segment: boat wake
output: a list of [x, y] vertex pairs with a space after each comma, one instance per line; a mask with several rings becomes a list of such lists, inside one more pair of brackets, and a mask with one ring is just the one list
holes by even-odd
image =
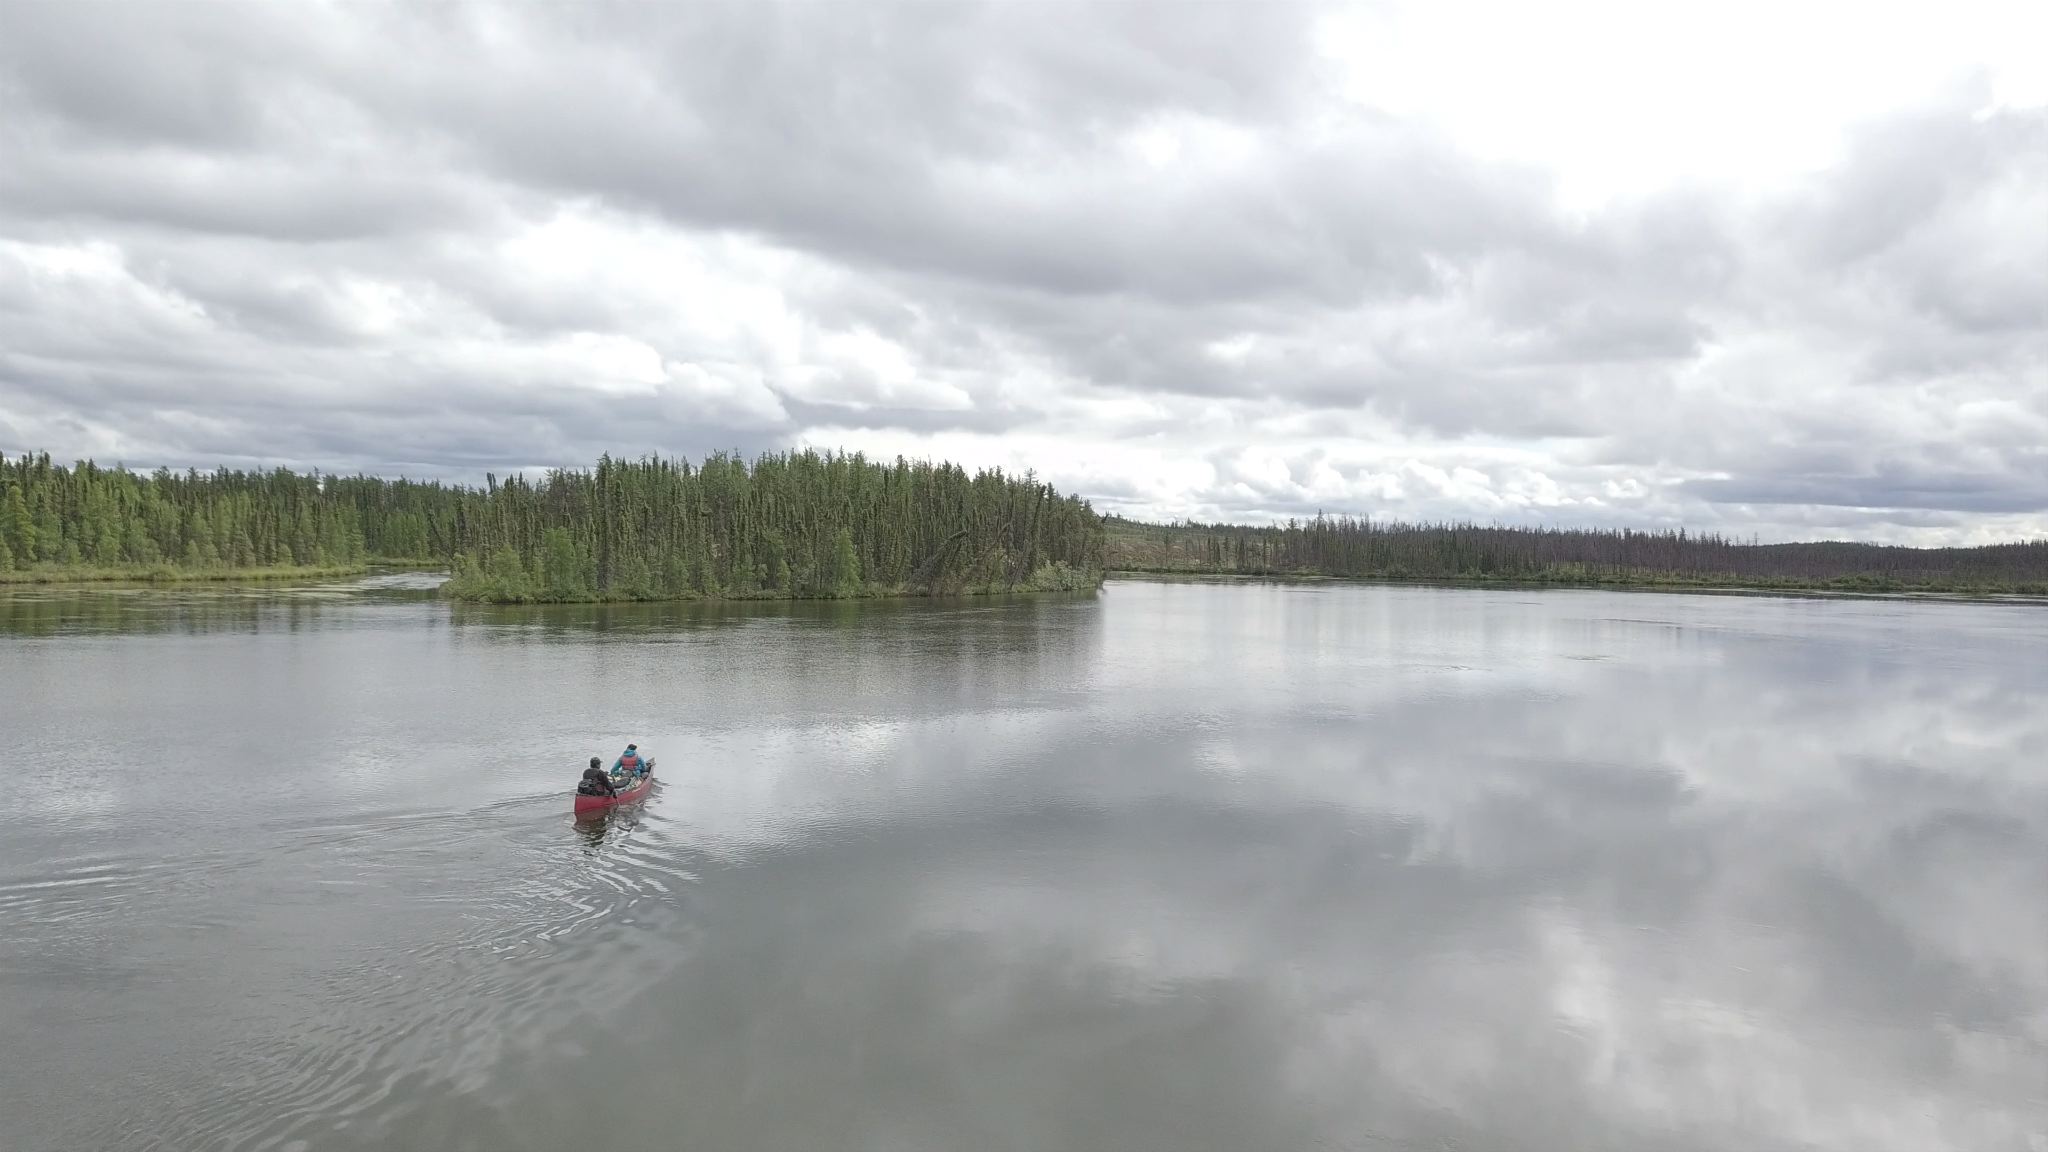
[[[153, 1116], [150, 1129], [74, 1133], [79, 1145], [110, 1149], [299, 1149], [370, 1140], [429, 1099], [488, 1092], [505, 1062], [546, 1058], [578, 1031], [630, 1011], [634, 993], [687, 959], [701, 857], [679, 840], [686, 828], [646, 807], [614, 809], [595, 822], [538, 818], [561, 794], [508, 799], [467, 813], [405, 811], [265, 831], [231, 847], [158, 857], [80, 857], [0, 880], [0, 919], [9, 925], [0, 967], [34, 968], [48, 1007], [85, 1006], [112, 983], [156, 986], [164, 1010], [206, 1021], [148, 1058], [121, 1090], [155, 1106], [87, 1110], [98, 1115]], [[192, 1012], [191, 1003], [226, 1005], [225, 1011]], [[111, 1020], [102, 1043], [122, 1043]]]

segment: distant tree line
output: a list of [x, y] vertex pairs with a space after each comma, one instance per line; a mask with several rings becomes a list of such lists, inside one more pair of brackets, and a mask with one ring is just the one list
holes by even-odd
[[2048, 593], [2048, 541], [1966, 548], [1915, 548], [1844, 542], [1757, 544], [1679, 529], [1659, 532], [1398, 523], [1319, 515], [1268, 527], [1208, 523], [1146, 524], [1117, 517], [1107, 517], [1108, 565], [1112, 570], [1273, 575], [1314, 575], [1390, 579], [1485, 579], [1603, 583], [1731, 583], [1874, 588], [1982, 588]]
[[511, 601], [844, 596], [883, 592], [956, 592], [1094, 587], [1103, 567], [1103, 523], [1087, 504], [1036, 480], [991, 470], [971, 475], [959, 466], [806, 451], [763, 456], [752, 463], [718, 453], [694, 467], [685, 459], [601, 460], [593, 470], [554, 470], [535, 483], [518, 476], [473, 487], [367, 477], [231, 471], [140, 474], [85, 462], [67, 468], [42, 455], [0, 460], [0, 573], [195, 574], [360, 565], [368, 558], [449, 565], [451, 593], [477, 599]]
[[56, 465], [47, 454], [0, 460], [0, 574], [39, 566], [62, 569], [200, 569], [349, 566], [361, 563], [366, 551], [363, 527], [353, 504], [337, 499], [322, 479], [288, 472], [156, 472], [147, 476], [85, 462], [71, 468]]

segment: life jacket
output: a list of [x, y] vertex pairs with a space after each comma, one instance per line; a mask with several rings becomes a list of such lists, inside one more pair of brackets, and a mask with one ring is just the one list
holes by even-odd
[[621, 769], [629, 773], [634, 773], [638, 771], [642, 762], [637, 753], [633, 752], [626, 752], [619, 758], [619, 765]]

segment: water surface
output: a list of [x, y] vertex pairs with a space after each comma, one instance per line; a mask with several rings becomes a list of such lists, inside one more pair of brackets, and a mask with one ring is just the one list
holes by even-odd
[[[978, 602], [500, 610], [452, 606], [392, 582], [293, 591], [25, 592], [0, 595], [0, 709], [13, 780], [0, 802], [0, 1149], [80, 1149], [1107, 1149], [2048, 1150], [2048, 611], [2031, 607], [1579, 592], [1112, 582], [1099, 596]], [[635, 740], [656, 757], [661, 786], [641, 810], [578, 826], [566, 795], [583, 762]]]

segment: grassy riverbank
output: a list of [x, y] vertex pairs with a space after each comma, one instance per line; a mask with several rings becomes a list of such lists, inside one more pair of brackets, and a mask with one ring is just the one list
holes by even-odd
[[164, 584], [210, 582], [290, 582], [343, 578], [362, 574], [369, 569], [365, 564], [333, 565], [290, 565], [243, 567], [186, 567], [158, 564], [153, 566], [133, 565], [44, 565], [0, 571], [0, 586], [91, 584]]

